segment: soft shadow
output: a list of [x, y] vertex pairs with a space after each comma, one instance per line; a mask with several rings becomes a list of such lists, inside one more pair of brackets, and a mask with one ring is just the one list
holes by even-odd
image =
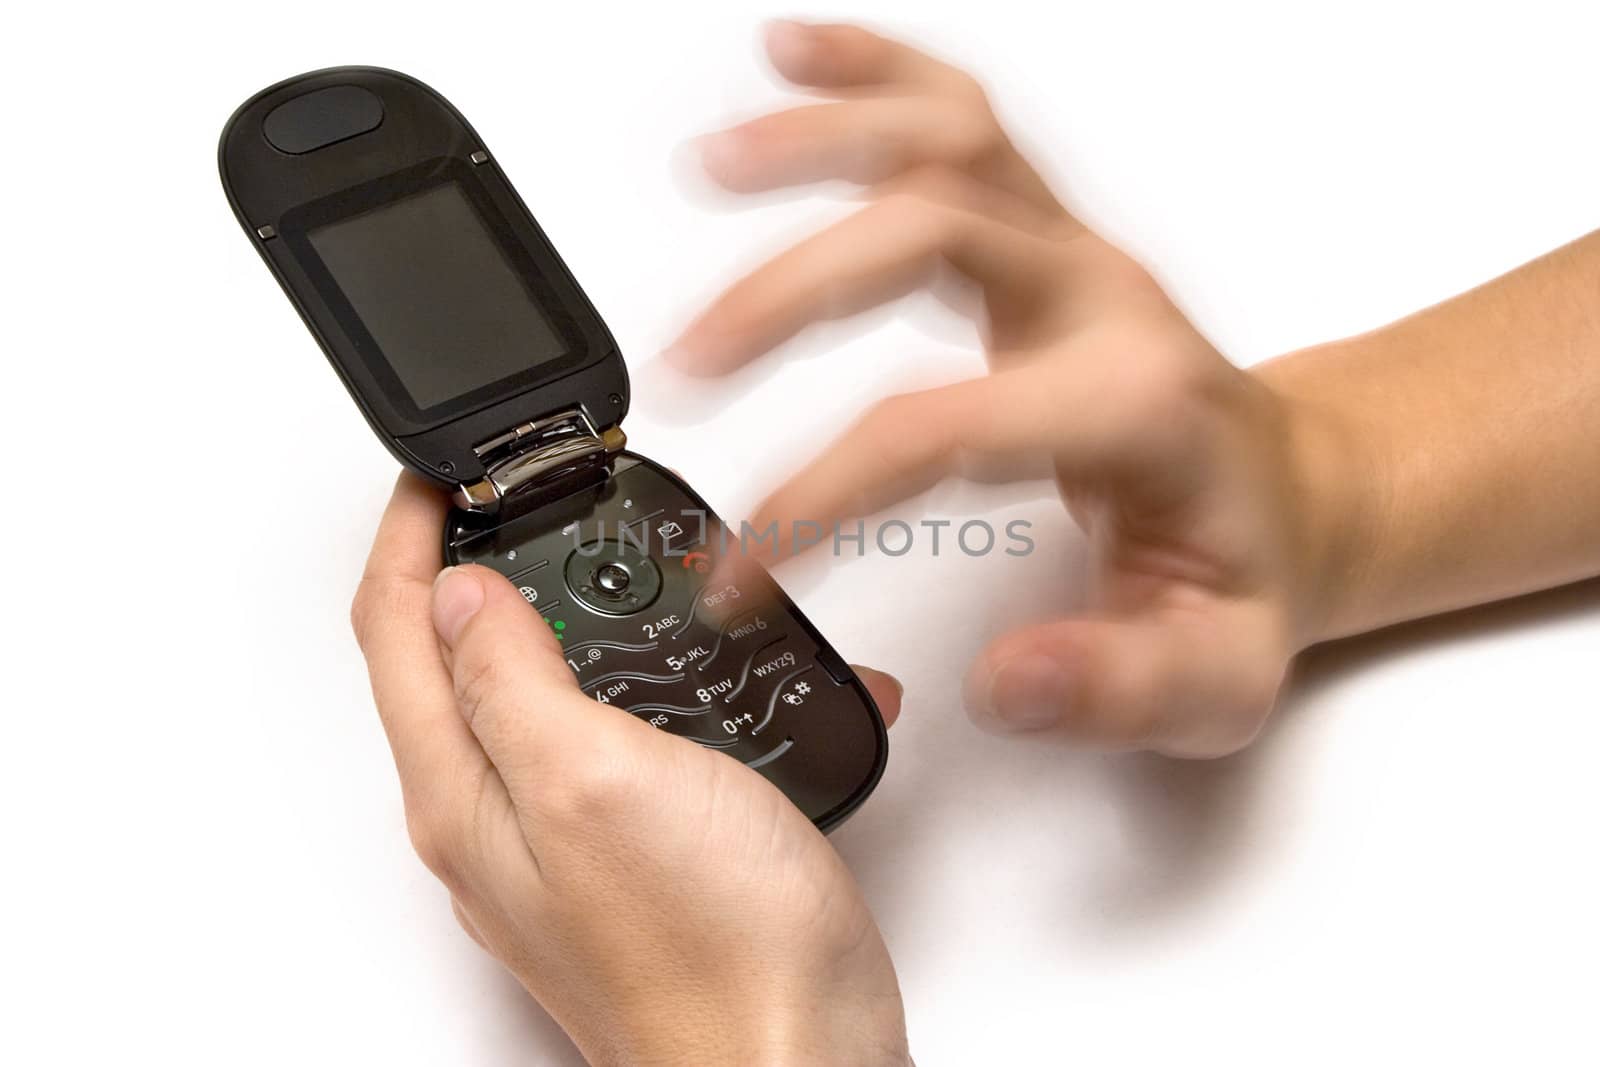
[[1063, 517], [1059, 526], [1045, 522], [1037, 532], [1042, 555], [1031, 567], [1005, 567], [994, 573], [982, 625], [965, 618], [972, 641], [945, 640], [941, 633], [948, 611], [931, 594], [916, 628], [923, 679], [907, 671], [908, 707], [891, 736], [890, 770], [879, 793], [833, 838], [890, 930], [912, 940], [935, 935], [943, 920], [924, 882], [928, 871], [965, 862], [950, 846], [978, 834], [1006, 835], [1020, 816], [1035, 823], [1048, 812], [1062, 813], [1041, 841], [1038, 828], [1015, 839], [1031, 851], [1015, 860], [1063, 889], [1052, 899], [1076, 919], [1067, 926], [1079, 950], [1154, 936], [1210, 907], [1250, 876], [1252, 860], [1272, 851], [1268, 836], [1284, 834], [1282, 789], [1305, 734], [1294, 727], [1302, 710], [1328, 708], [1321, 695], [1362, 670], [1450, 642], [1474, 641], [1565, 618], [1600, 615], [1600, 579], [1437, 617], [1319, 647], [1303, 655], [1274, 715], [1256, 742], [1239, 754], [1212, 761], [1175, 760], [1151, 754], [1102, 755], [1019, 739], [989, 739], [965, 721], [949, 688], [980, 640], [1029, 617], [1043, 617], [1068, 608], [1080, 590], [1081, 543]]
[[[942, 922], [917, 872], [948, 865], [953, 870], [970, 861], [949, 853], [950, 845], [982, 831], [985, 823], [1010, 824], [1018, 811], [1040, 810], [1040, 792], [1060, 793], [1075, 777], [1062, 772], [1061, 753], [979, 734], [959, 708], [960, 679], [973, 655], [988, 640], [1009, 629], [1068, 609], [1081, 598], [1085, 561], [1083, 541], [1058, 501], [1026, 500], [1027, 486], [1004, 487], [978, 507], [970, 495], [980, 488], [960, 483], [935, 489], [884, 514], [914, 523], [926, 516], [1017, 515], [1031, 518], [1037, 551], [1025, 561], [1006, 558], [970, 560], [947, 556], [939, 563], [877, 558], [877, 566], [861, 568], [858, 602], [876, 615], [876, 625], [889, 635], [865, 661], [897, 672], [907, 687], [905, 710], [890, 734], [888, 770], [878, 791], [832, 839], [886, 923], [923, 937], [922, 923], [934, 929]], [[801, 601], [820, 575], [856, 560], [800, 558], [777, 571], [785, 587]], [[916, 608], [907, 612], [906, 589], [916, 589]]]
[[1178, 919], [1217, 895], [1239, 872], [1239, 861], [1253, 843], [1263, 799], [1261, 786], [1279, 734], [1276, 717], [1254, 745], [1240, 753], [1217, 760], [1180, 760], [1143, 752], [1113, 757], [1105, 783], [1124, 819], [1125, 845], [1120, 857], [1090, 888], [1092, 899], [1084, 905], [1099, 917], [1098, 932], [1108, 937], [1129, 933], [1147, 934], [1165, 920]]
[[1262, 828], [1261, 814], [1270, 808], [1262, 784], [1282, 753], [1284, 732], [1298, 709], [1358, 671], [1441, 644], [1480, 639], [1563, 618], [1600, 614], [1600, 579], [1426, 619], [1314, 648], [1302, 656], [1279, 708], [1256, 743], [1239, 754], [1215, 761], [1185, 761], [1144, 754], [1116, 757], [1117, 771], [1107, 779], [1128, 819], [1126, 865], [1111, 872], [1097, 892], [1096, 910], [1112, 925], [1142, 929], [1205, 904], [1237, 874], [1240, 858], [1252, 849]]

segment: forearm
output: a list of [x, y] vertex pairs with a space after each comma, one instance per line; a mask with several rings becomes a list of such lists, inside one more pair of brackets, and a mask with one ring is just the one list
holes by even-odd
[[1470, 292], [1375, 332], [1284, 356], [1256, 369], [1257, 376], [1285, 400], [1311, 539], [1317, 605], [1305, 635], [1307, 643], [1600, 575], [1600, 233], [1595, 233]]

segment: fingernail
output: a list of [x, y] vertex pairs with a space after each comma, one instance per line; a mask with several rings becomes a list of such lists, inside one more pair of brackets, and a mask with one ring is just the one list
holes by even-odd
[[710, 177], [725, 185], [733, 179], [740, 161], [741, 149], [737, 135], [730, 130], [701, 135], [691, 143], [698, 154], [701, 166]]
[[1072, 700], [1072, 680], [1059, 661], [1041, 655], [1023, 654], [1003, 662], [986, 677], [973, 678], [968, 693], [969, 705], [976, 714], [1004, 729], [1026, 731], [1042, 729], [1058, 723]]
[[691, 371], [697, 362], [693, 350], [681, 342], [674, 342], [659, 353], [658, 358], [662, 363], [680, 372]]
[[691, 378], [715, 377], [729, 368], [728, 348], [736, 342], [710, 331], [698, 323], [691, 327], [678, 339], [658, 353], [659, 361], [681, 375]]
[[432, 617], [438, 635], [449, 646], [453, 647], [465, 626], [484, 604], [485, 592], [481, 582], [470, 572], [458, 567], [449, 567], [440, 572], [435, 581], [432, 600]]
[[766, 25], [766, 35], [769, 48], [778, 47], [804, 47], [809, 41], [811, 27], [803, 22], [788, 17], [769, 20]]

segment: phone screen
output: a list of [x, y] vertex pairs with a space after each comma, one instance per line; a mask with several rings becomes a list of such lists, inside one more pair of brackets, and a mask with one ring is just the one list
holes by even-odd
[[418, 409], [432, 408], [566, 354], [568, 347], [502, 250], [481, 215], [458, 183], [452, 181], [308, 231], [308, 240]]

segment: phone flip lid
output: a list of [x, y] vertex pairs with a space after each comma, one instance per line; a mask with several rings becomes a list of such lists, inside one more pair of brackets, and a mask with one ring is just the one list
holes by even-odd
[[436, 484], [459, 487], [458, 503], [490, 511], [510, 478], [527, 476], [532, 465], [525, 456], [511, 474], [513, 454], [539, 444], [556, 444], [554, 460], [576, 456], [586, 434], [616, 450], [629, 397], [625, 363], [609, 330], [479, 136], [448, 101], [415, 78], [378, 67], [340, 67], [300, 75], [263, 90], [240, 106], [223, 129], [218, 152], [221, 181], [235, 214], [378, 436], [402, 464]]

